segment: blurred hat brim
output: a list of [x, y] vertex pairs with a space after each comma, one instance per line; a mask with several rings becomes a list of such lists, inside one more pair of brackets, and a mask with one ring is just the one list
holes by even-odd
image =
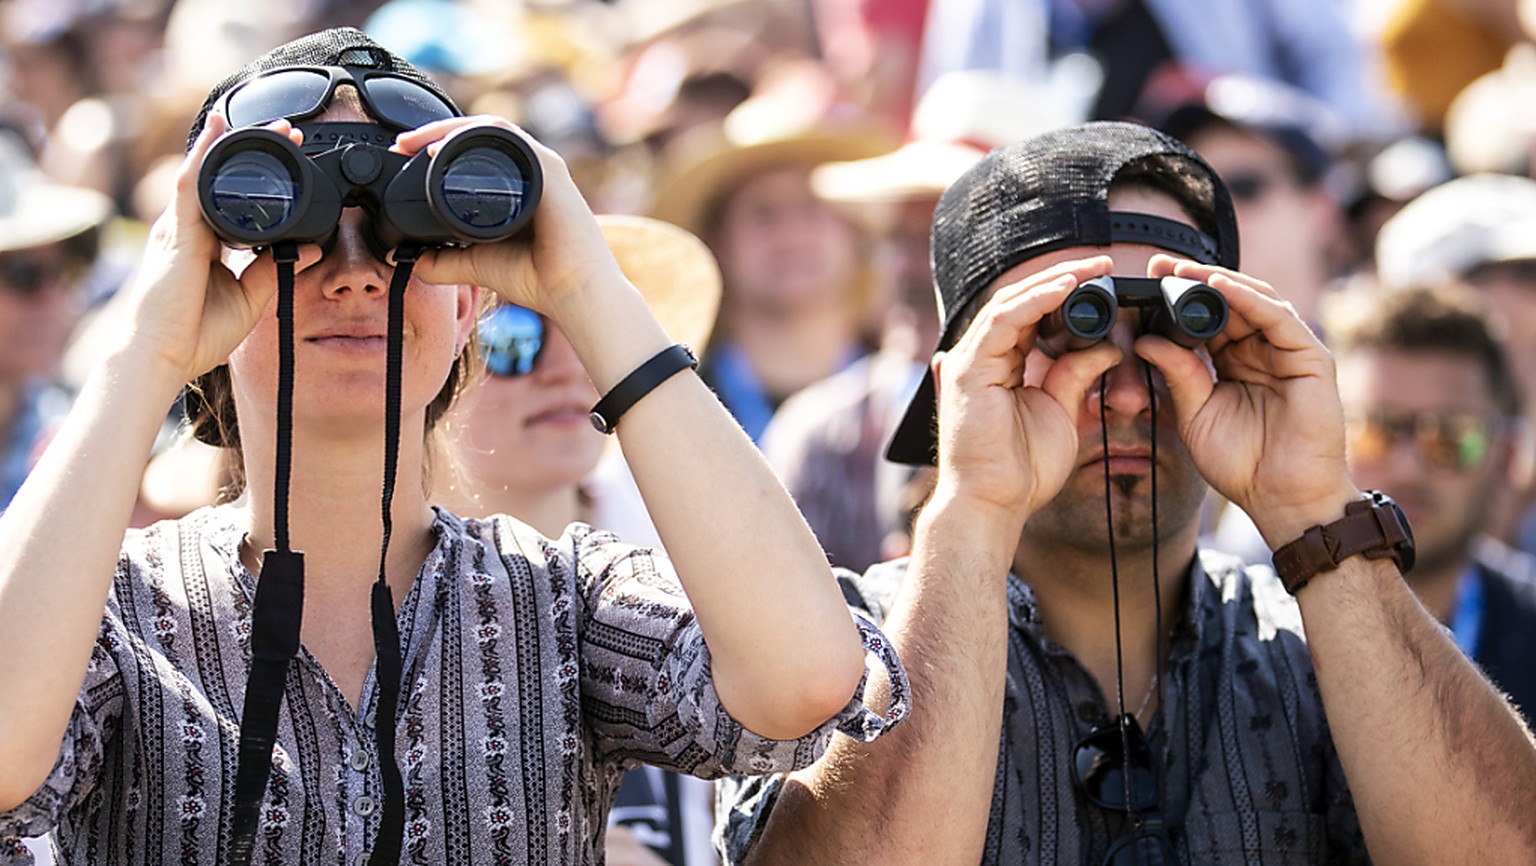
[[713, 254], [697, 236], [673, 224], [642, 216], [602, 214], [597, 219], [608, 245], [624, 274], [638, 290], [670, 337], [702, 354], [709, 340], [720, 304], [722, 277]]

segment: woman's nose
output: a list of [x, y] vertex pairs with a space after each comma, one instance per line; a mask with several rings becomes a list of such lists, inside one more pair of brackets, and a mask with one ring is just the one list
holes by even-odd
[[316, 269], [317, 275], [323, 278], [324, 292], [330, 297], [352, 292], [367, 294], [380, 294], [386, 292], [393, 268], [378, 258], [371, 249], [366, 236], [367, 227], [363, 212], [354, 208], [346, 211], [338, 225], [335, 239]]

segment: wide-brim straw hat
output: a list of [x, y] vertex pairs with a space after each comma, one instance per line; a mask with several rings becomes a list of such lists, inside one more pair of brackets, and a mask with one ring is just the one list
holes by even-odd
[[894, 151], [865, 159], [827, 163], [815, 169], [812, 176], [813, 189], [825, 200], [851, 204], [883, 204], [937, 197], [993, 147], [1086, 121], [1083, 100], [1069, 98], [1042, 85], [1032, 85], [994, 72], [967, 70], [943, 74], [929, 86], [913, 111], [909, 141]]
[[670, 338], [686, 345], [700, 355], [707, 346], [719, 308], [722, 286], [721, 274], [713, 254], [697, 236], [675, 225], [645, 216], [604, 214], [597, 217], [606, 241], [624, 274], [638, 290]]
[[103, 224], [111, 214], [113, 206], [108, 197], [94, 190], [54, 183], [38, 170], [21, 142], [8, 135], [0, 135], [0, 253], [45, 246], [71, 238]]
[[774, 168], [799, 165], [809, 170], [828, 162], [863, 159], [887, 153], [899, 143], [894, 131], [852, 111], [840, 112], [838, 107], [793, 105], [793, 96], [753, 96], [730, 113], [720, 129], [701, 128], [678, 142], [669, 166], [656, 188], [649, 215], [679, 226], [707, 240], [711, 221], [721, 202], [751, 177]]

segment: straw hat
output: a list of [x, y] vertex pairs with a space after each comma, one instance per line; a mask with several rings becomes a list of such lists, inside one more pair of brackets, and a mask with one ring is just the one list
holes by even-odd
[[597, 217], [606, 241], [627, 278], [635, 285], [669, 336], [701, 354], [708, 342], [719, 307], [722, 285], [720, 270], [711, 252], [699, 238], [675, 225], [642, 216], [604, 214]]
[[809, 169], [827, 162], [862, 159], [888, 152], [898, 141], [891, 131], [863, 117], [849, 114], [813, 81], [792, 80], [778, 89], [753, 96], [731, 111], [720, 130], [700, 129], [678, 142], [671, 170], [664, 173], [651, 207], [651, 215], [705, 237], [709, 229], [705, 223], [722, 200], [752, 175], [782, 166], [802, 165]]
[[1511, 50], [1500, 68], [1476, 79], [1458, 94], [1447, 111], [1445, 122], [1445, 140], [1450, 161], [1458, 173], [1501, 172], [1524, 174], [1531, 170], [1533, 144], [1536, 140], [1536, 125], [1532, 113], [1536, 108], [1536, 45], [1522, 44]]
[[960, 71], [943, 74], [925, 91], [912, 116], [911, 140], [896, 150], [873, 158], [824, 164], [813, 171], [812, 186], [823, 199], [854, 204], [875, 204], [938, 196], [993, 147], [1084, 121], [1079, 109], [1042, 87], [986, 71]]
[[93, 190], [54, 183], [45, 177], [33, 162], [23, 144], [13, 136], [0, 134], [0, 251], [10, 251], [44, 246], [76, 236], [105, 222], [112, 210], [112, 203], [107, 197]]

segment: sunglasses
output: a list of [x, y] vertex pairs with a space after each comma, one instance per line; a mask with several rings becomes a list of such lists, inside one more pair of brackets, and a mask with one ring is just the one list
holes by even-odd
[[1485, 416], [1475, 413], [1442, 413], [1430, 411], [1398, 412], [1379, 410], [1346, 420], [1350, 453], [1355, 459], [1369, 461], [1385, 459], [1406, 440], [1412, 443], [1414, 453], [1419, 462], [1434, 470], [1456, 473], [1470, 471], [1480, 466], [1489, 453], [1494, 432]]
[[478, 324], [478, 338], [481, 355], [490, 374], [506, 378], [523, 376], [532, 372], [544, 348], [546, 330], [544, 318], [533, 310], [505, 303], [484, 316]]
[[1276, 173], [1259, 170], [1237, 170], [1222, 176], [1233, 202], [1253, 202], [1262, 198], [1274, 188], [1287, 182], [1285, 178]]
[[50, 288], [71, 285], [80, 274], [82, 267], [60, 256], [42, 255], [32, 252], [19, 251], [0, 253], [0, 290], [21, 297], [30, 298], [40, 295]]
[[1072, 769], [1074, 785], [1090, 802], [1104, 809], [1132, 815], [1135, 828], [1112, 844], [1103, 862], [1105, 866], [1166, 866], [1180, 862], [1174, 852], [1161, 817], [1158, 779], [1153, 766], [1151, 751], [1133, 714], [1126, 713], [1105, 725], [1096, 728], [1074, 745]]
[[253, 77], [235, 86], [220, 99], [217, 107], [232, 129], [260, 125], [280, 119], [299, 120], [320, 114], [329, 103], [337, 87], [342, 84], [353, 85], [371, 116], [399, 130], [410, 130], [434, 121], [459, 116], [459, 112], [434, 91], [414, 79], [393, 72], [356, 67], [317, 66], [276, 69]]

